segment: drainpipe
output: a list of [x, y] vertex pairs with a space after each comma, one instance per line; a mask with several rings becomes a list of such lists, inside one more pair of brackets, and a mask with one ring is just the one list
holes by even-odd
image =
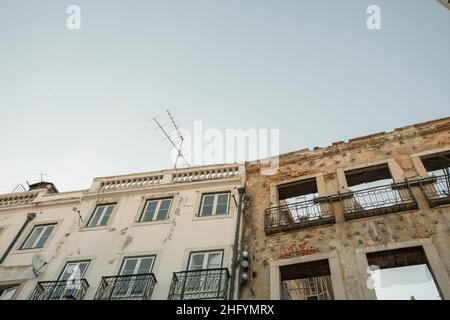
[[242, 210], [243, 199], [245, 194], [245, 188], [241, 187], [242, 188], [238, 188], [239, 196], [239, 200], [237, 216], [237, 221], [236, 225], [235, 238], [233, 248], [233, 255], [231, 273], [230, 289], [229, 294], [230, 300], [234, 300], [234, 290], [236, 273], [236, 269], [238, 257], [238, 246], [240, 235], [240, 229]]
[[24, 223], [18, 233], [15, 237], [12, 242], [6, 250], [2, 257], [0, 259], [0, 264], [2, 264], [6, 258], [9, 253], [12, 249], [20, 237], [26, 227], [29, 223], [31, 221], [36, 217], [36, 213], [29, 213], [28, 212], [26, 221]]

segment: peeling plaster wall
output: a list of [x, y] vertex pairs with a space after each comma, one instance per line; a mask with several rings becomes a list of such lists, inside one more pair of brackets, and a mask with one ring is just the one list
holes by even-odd
[[278, 205], [274, 200], [273, 186], [293, 178], [301, 179], [310, 175], [323, 175], [324, 186], [318, 186], [322, 196], [346, 191], [346, 186], [337, 172], [355, 167], [390, 161], [391, 172], [396, 182], [408, 179], [420, 178], [421, 174], [413, 163], [411, 155], [421, 152], [450, 148], [450, 118], [398, 129], [390, 133], [382, 133], [352, 140], [347, 143], [339, 142], [330, 147], [299, 151], [280, 156], [280, 167], [277, 174], [270, 176], [260, 174], [261, 165], [257, 164], [246, 164], [246, 200], [243, 221], [244, 225], [242, 247], [251, 251], [255, 257], [252, 264], [253, 277], [251, 282], [241, 287], [241, 299], [270, 299], [270, 262], [277, 261], [293, 257], [307, 256], [337, 250], [347, 299], [363, 299], [368, 297], [364, 295], [365, 281], [369, 275], [360, 273], [355, 253], [360, 248], [424, 239], [430, 239], [435, 247], [447, 273], [450, 274], [450, 205], [430, 209], [419, 187], [411, 187], [419, 206], [419, 210], [389, 214], [344, 222], [342, 204], [338, 202], [333, 204], [337, 223], [332, 225], [274, 234], [266, 237], [264, 229], [264, 216], [266, 208]]
[[[28, 299], [39, 281], [56, 281], [67, 261], [90, 259], [91, 262], [84, 277], [90, 286], [84, 299], [93, 299], [102, 277], [117, 275], [124, 257], [155, 254], [156, 258], [153, 271], [158, 282], [151, 299], [167, 299], [173, 273], [186, 270], [190, 251], [224, 249], [223, 266], [230, 268], [235, 231], [237, 209], [231, 197], [229, 215], [206, 217], [197, 217], [202, 193], [229, 191], [238, 198], [237, 187], [243, 186], [243, 177], [237, 177], [232, 179], [216, 180], [185, 184], [175, 184], [131, 191], [104, 193], [81, 193], [77, 202], [49, 205], [44, 202], [36, 206], [0, 210], [0, 254], [2, 254], [19, 230], [26, 218], [27, 212], [38, 212], [37, 216], [26, 229], [17, 245], [21, 245], [29, 234], [33, 225], [51, 222], [58, 222], [58, 226], [44, 249], [20, 251], [15, 248], [0, 267], [0, 283], [13, 280], [24, 281], [23, 285], [19, 293], [18, 299]], [[174, 197], [168, 220], [163, 222], [141, 223], [137, 222], [147, 199], [152, 198], [173, 197]], [[98, 203], [117, 203], [107, 227], [84, 228]], [[44, 255], [48, 263], [46, 270], [37, 277], [33, 273], [30, 260], [36, 252]], [[77, 209], [82, 217], [80, 222]]]

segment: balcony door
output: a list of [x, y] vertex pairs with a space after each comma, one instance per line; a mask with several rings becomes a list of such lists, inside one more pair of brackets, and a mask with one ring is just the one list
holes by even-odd
[[89, 265], [90, 261], [75, 261], [73, 262], [68, 262], [60, 275], [56, 284], [51, 293], [50, 299], [60, 300], [58, 299], [75, 299], [78, 291], [81, 287], [81, 282]]
[[145, 256], [141, 257], [133, 257], [125, 258], [124, 260], [114, 287], [113, 295], [117, 297], [122, 296], [131, 297], [136, 296], [140, 296], [145, 293], [149, 280], [148, 276], [152, 272], [155, 256]]
[[205, 296], [209, 293], [220, 291], [221, 283], [226, 280], [222, 275], [220, 268], [222, 268], [223, 256], [223, 251], [209, 251], [207, 252], [191, 252], [189, 260], [187, 276], [184, 283], [185, 289], [185, 294], [192, 294], [192, 298]]

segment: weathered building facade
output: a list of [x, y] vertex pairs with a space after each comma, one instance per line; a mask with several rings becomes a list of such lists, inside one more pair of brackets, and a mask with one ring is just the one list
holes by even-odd
[[218, 165], [94, 179], [91, 189], [72, 192], [59, 193], [52, 184], [40, 183], [32, 186], [29, 192], [0, 195], [0, 299], [223, 299], [230, 298], [238, 287], [231, 288], [233, 257], [239, 248], [235, 244], [239, 206], [240, 192], [245, 180], [245, 165]]
[[[99, 178], [86, 190], [60, 193], [54, 185], [42, 182], [31, 186], [28, 192], [0, 195], [0, 299], [233, 299], [370, 299], [397, 298], [404, 288], [416, 290], [411, 299], [433, 298], [450, 299], [450, 117], [333, 144], [329, 147], [282, 154], [277, 161], [262, 160], [255, 163], [210, 166]], [[401, 278], [405, 286], [388, 292], [391, 277]], [[278, 170], [264, 170], [276, 163], [280, 164]], [[420, 296], [421, 291], [428, 292], [428, 296]]]
[[[242, 287], [240, 299], [379, 299], [384, 297], [374, 281], [373, 266], [390, 272], [404, 268], [420, 267], [433, 281], [438, 299], [450, 299], [450, 193], [449, 169], [450, 161], [450, 118], [400, 128], [388, 133], [380, 133], [343, 142], [337, 142], [328, 147], [303, 150], [281, 155], [277, 175], [261, 175], [262, 163], [251, 163], [246, 166], [246, 199], [244, 208], [242, 248], [252, 254], [251, 277]], [[406, 270], [399, 275], [406, 275]]]

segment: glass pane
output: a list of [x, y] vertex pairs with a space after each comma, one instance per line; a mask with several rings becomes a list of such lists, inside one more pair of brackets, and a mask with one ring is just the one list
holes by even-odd
[[79, 262], [80, 276], [83, 277], [89, 264], [89, 262], [81, 262], [80, 264]]
[[191, 256], [191, 260], [189, 270], [202, 270], [205, 256], [205, 254], [201, 253], [203, 254], [192, 254]]
[[105, 208], [106, 207], [100, 206], [98, 206], [89, 224], [89, 227], [93, 227], [98, 225], [97, 224]]
[[42, 248], [54, 229], [54, 226], [47, 226], [41, 237], [35, 247], [38, 248]]
[[157, 205], [158, 201], [149, 201], [147, 204], [143, 217], [141, 221], [143, 222], [148, 221], [152, 221]]
[[3, 291], [0, 295], [0, 300], [11, 300], [13, 297], [18, 288], [18, 286], [13, 286], [15, 287], [8, 288]]
[[67, 263], [67, 264], [63, 273], [60, 278], [60, 280], [67, 280], [73, 275], [72, 279], [78, 280], [82, 278], [83, 277], [89, 263], [89, 262], [85, 261], [87, 262], [73, 262]]
[[138, 260], [135, 258], [128, 258], [130, 259], [126, 259], [124, 264], [122, 268], [121, 275], [129, 275], [134, 274]]
[[216, 195], [205, 195], [203, 200], [203, 204], [206, 205], [213, 205], [214, 200], [214, 196]]
[[168, 200], [162, 200], [160, 206], [157, 216], [156, 220], [161, 221], [161, 220], [165, 220], [168, 218], [168, 214], [171, 202], [171, 199], [166, 199]]
[[41, 226], [39, 227], [35, 227], [31, 234], [29, 238], [26, 242], [23, 247], [23, 249], [29, 249], [34, 247], [34, 244], [40, 235], [43, 231], [44, 228]]
[[205, 195], [203, 198], [202, 208], [201, 212], [201, 216], [208, 216], [212, 215], [213, 211], [214, 197], [214, 195]]
[[222, 255], [219, 251], [218, 253], [210, 253], [208, 257], [208, 263], [207, 268], [210, 269], [220, 268], [221, 267], [221, 263]]
[[229, 195], [227, 194], [219, 194], [218, 197], [216, 209], [216, 214], [227, 214], [228, 212], [228, 203]]
[[102, 226], [106, 226], [113, 210], [114, 208], [115, 207], [111, 205], [111, 206], [106, 207], [106, 210], [104, 215], [99, 225]]
[[152, 257], [148, 257], [150, 258], [141, 258], [141, 260], [138, 271], [136, 272], [139, 274], [146, 274], [151, 272], [153, 261], [154, 258]]

